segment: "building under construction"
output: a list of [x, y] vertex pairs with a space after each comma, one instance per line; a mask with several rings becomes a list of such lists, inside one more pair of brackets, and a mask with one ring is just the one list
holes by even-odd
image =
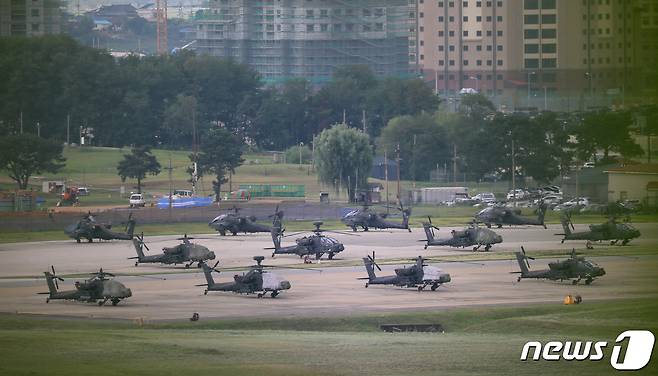
[[197, 39], [194, 48], [200, 53], [232, 58], [239, 62], [247, 64], [259, 72], [266, 82], [276, 84], [291, 78], [305, 78], [314, 83], [320, 83], [329, 80], [337, 67], [358, 64], [368, 65], [377, 75], [396, 76], [406, 76], [412, 72], [415, 64], [410, 64], [409, 33], [414, 31], [415, 14], [406, 0], [210, 0], [209, 7], [196, 15]]
[[61, 2], [57, 0], [0, 0], [0, 36], [38, 36], [48, 34], [57, 34], [61, 32], [61, 12], [60, 10]]

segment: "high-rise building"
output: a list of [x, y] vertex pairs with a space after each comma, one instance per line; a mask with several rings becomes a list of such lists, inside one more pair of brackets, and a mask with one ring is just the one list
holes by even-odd
[[[652, 9], [656, 1], [638, 0], [570, 0], [418, 1], [418, 27], [419, 63], [426, 80], [433, 81], [437, 92], [449, 98], [464, 90], [473, 89], [487, 94], [499, 105], [512, 109], [527, 107], [573, 110], [596, 106], [622, 104], [629, 98], [641, 98], [649, 87], [639, 75], [651, 76], [650, 68], [655, 66], [640, 61], [638, 45], [656, 28], [653, 18], [645, 16], [644, 21], [640, 22], [643, 7]], [[655, 46], [652, 54], [643, 52], [646, 61], [655, 61]], [[644, 63], [648, 69], [646, 73], [640, 68]], [[655, 45], [655, 36], [647, 38]]]
[[54, 0], [0, 0], [0, 36], [37, 36], [47, 34], [57, 34], [61, 32], [61, 22], [60, 1]]
[[337, 67], [358, 64], [367, 64], [377, 75], [404, 76], [411, 74], [409, 59], [409, 34], [415, 30], [415, 13], [410, 11], [408, 0], [267, 0], [260, 1], [245, 0], [210, 0], [209, 7], [196, 16], [197, 38], [193, 48], [199, 53], [231, 58], [249, 65], [260, 73], [267, 83], [277, 83], [290, 78], [303, 77], [315, 83], [320, 83], [329, 79]]

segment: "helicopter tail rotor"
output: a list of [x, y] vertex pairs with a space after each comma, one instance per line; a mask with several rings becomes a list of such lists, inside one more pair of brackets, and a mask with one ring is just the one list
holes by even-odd
[[523, 245], [522, 247], [521, 245], [521, 251], [522, 251], [525, 262], [529, 270], [530, 266], [528, 259], [532, 260], [535, 260], [535, 258], [530, 256], [527, 256], [526, 252]]
[[64, 279], [58, 276], [56, 273], [53, 265], [51, 265], [51, 275], [55, 284], [56, 288], [59, 289], [58, 283], [58, 279], [60, 281], [64, 281]]
[[372, 263], [379, 271], [383, 271], [382, 270], [376, 262], [375, 259], [375, 250], [374, 252], [373, 250], [372, 255], [373, 256], [367, 255], [367, 257]]

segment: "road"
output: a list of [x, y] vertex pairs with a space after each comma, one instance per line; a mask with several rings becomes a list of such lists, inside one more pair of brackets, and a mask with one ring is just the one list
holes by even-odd
[[[272, 271], [286, 277], [293, 287], [275, 299], [211, 292], [204, 297], [202, 287], [194, 286], [205, 282], [202, 273], [194, 267], [187, 270], [182, 266], [135, 265], [127, 258], [135, 255], [131, 242], [117, 241], [88, 244], [70, 241], [0, 244], [0, 311], [81, 317], [156, 320], [186, 319], [196, 312], [203, 318], [232, 318], [324, 315], [328, 316], [411, 310], [433, 310], [467, 306], [548, 302], [560, 303], [566, 294], [580, 294], [586, 300], [658, 295], [655, 272], [658, 267], [658, 256], [626, 257], [600, 257], [593, 260], [605, 267], [607, 275], [588, 286], [546, 281], [523, 281], [516, 284], [516, 276], [508, 273], [519, 270], [515, 260], [487, 261], [480, 264], [458, 263], [440, 263], [434, 264], [452, 275], [452, 282], [441, 287], [436, 292], [380, 286], [364, 287], [364, 282], [356, 279], [366, 275], [362, 266], [324, 267], [350, 260], [354, 266], [367, 254], [375, 250], [377, 259], [393, 259], [412, 258], [419, 255], [436, 257], [473, 253], [439, 246], [423, 250], [423, 229], [414, 229], [412, 233], [404, 231], [375, 231], [354, 236], [335, 234], [346, 246], [346, 250], [337, 256], [335, 261], [322, 260], [319, 273], [305, 270], [277, 269]], [[45, 296], [35, 294], [47, 290], [42, 273], [53, 264], [60, 275], [95, 272], [99, 268], [119, 274], [118, 279], [132, 289], [133, 297], [115, 307], [99, 307], [93, 304], [55, 301], [45, 305]], [[268, 255], [265, 263], [273, 265], [301, 264], [300, 258], [292, 256], [269, 257], [271, 240], [268, 234], [222, 237], [211, 234], [195, 241], [208, 247], [218, 255], [221, 267], [242, 267], [253, 263], [251, 258], [256, 255]], [[529, 253], [535, 250], [555, 250], [556, 258], [564, 258], [571, 247], [584, 248], [583, 242], [567, 242], [561, 245], [555, 233], [561, 232], [557, 225], [545, 229], [538, 227], [505, 228], [497, 231], [504, 237], [504, 243], [494, 246], [492, 253], [517, 251], [522, 244]], [[630, 251], [632, 247], [658, 245], [658, 224], [637, 224], [643, 236], [624, 248]], [[178, 242], [172, 237], [154, 237], [146, 239], [152, 254], [164, 246], [171, 246]], [[546, 268], [548, 260], [537, 260], [531, 263], [533, 269]], [[216, 277], [221, 281], [229, 281], [235, 272], [225, 272]], [[382, 275], [391, 274], [396, 265], [382, 265]], [[74, 277], [59, 284], [63, 288], [73, 288]], [[452, 228], [441, 228], [440, 235], [447, 235]], [[284, 239], [292, 244], [295, 236]]]

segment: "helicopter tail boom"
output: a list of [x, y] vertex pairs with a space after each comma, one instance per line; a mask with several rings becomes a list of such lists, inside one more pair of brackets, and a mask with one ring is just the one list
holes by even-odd
[[44, 274], [46, 278], [47, 286], [48, 284], [49, 293], [51, 296], [57, 293], [57, 288], [55, 284], [54, 280], [56, 277], [52, 274], [48, 272], [44, 272]]
[[364, 256], [363, 260], [366, 270], [368, 274], [368, 280], [372, 280], [376, 278], [376, 275], [374, 269], [374, 265], [373, 261], [369, 258]]

